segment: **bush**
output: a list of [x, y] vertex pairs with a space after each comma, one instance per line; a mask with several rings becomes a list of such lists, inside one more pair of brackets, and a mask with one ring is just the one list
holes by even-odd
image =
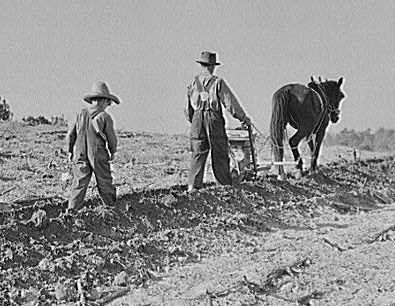
[[363, 150], [367, 150], [390, 151], [395, 151], [395, 130], [389, 129], [379, 128], [376, 132], [372, 132], [370, 129], [360, 132], [353, 130], [344, 129], [339, 133], [334, 135], [332, 134], [328, 134], [325, 139], [325, 144], [329, 145], [342, 145], [359, 149]]
[[50, 120], [45, 117], [41, 115], [37, 117], [30, 116], [23, 118], [22, 119], [23, 122], [29, 125], [33, 125], [31, 126], [38, 125], [54, 125], [67, 126], [67, 123], [62, 114], [59, 118], [59, 116], [52, 116]]
[[10, 107], [5, 98], [1, 98], [0, 96], [0, 120], [5, 121], [11, 120], [13, 115], [10, 109]]

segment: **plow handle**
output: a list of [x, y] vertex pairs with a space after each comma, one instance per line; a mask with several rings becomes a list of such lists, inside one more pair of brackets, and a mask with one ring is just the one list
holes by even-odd
[[255, 175], [256, 178], [257, 174], [257, 165], [256, 161], [255, 150], [253, 137], [252, 128], [252, 124], [248, 125], [248, 131], [250, 146], [251, 153], [252, 157], [253, 167]]

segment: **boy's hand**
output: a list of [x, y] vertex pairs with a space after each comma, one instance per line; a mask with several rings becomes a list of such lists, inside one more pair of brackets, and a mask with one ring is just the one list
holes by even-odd
[[69, 153], [69, 154], [68, 158], [70, 162], [73, 160], [73, 153]]

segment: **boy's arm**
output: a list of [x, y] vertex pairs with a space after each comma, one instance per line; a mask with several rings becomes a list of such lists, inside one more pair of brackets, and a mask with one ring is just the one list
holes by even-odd
[[66, 138], [67, 139], [69, 156], [70, 160], [73, 158], [73, 149], [76, 141], [77, 135], [77, 131], [76, 124], [77, 126], [77, 121], [78, 115], [70, 127]]
[[106, 116], [105, 132], [107, 139], [108, 148], [111, 154], [112, 155], [114, 155], [116, 153], [117, 149], [117, 139], [114, 128], [114, 124], [112, 119], [110, 115]]

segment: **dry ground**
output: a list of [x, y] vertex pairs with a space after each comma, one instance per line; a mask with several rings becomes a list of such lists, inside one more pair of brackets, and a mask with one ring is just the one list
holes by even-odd
[[278, 183], [270, 173], [264, 173], [254, 182], [246, 182], [234, 187], [218, 187], [212, 184], [198, 193], [186, 194], [185, 185], [189, 157], [187, 137], [182, 135], [164, 135], [119, 131], [120, 151], [113, 165], [119, 196], [119, 210], [113, 210], [102, 207], [93, 181], [89, 191], [85, 208], [72, 217], [63, 215], [70, 183], [62, 175], [69, 170], [65, 149], [65, 129], [58, 127], [28, 127], [13, 123], [1, 125], [0, 176], [2, 182], [0, 213], [0, 300], [2, 304], [30, 305], [74, 304], [99, 305], [110, 303], [114, 305], [395, 305], [395, 205], [394, 159], [387, 153], [359, 152], [361, 159], [354, 162], [351, 148], [324, 148], [319, 173]]

